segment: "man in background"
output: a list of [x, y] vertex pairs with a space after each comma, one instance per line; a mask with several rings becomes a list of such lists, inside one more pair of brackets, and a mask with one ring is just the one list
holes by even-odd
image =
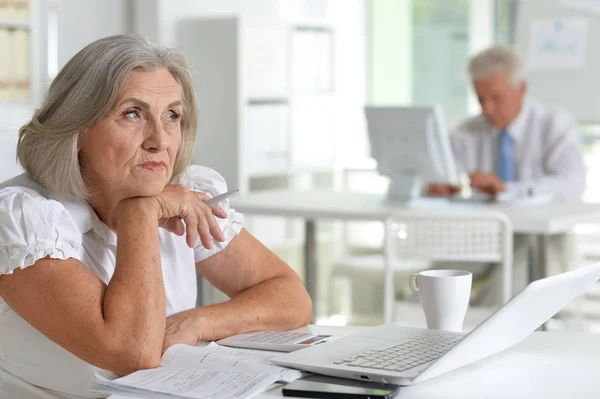
[[[468, 174], [471, 188], [495, 195], [508, 191], [518, 196], [529, 195], [551, 195], [553, 201], [564, 202], [580, 200], [585, 188], [586, 172], [579, 135], [575, 121], [567, 112], [547, 107], [526, 96], [527, 85], [524, 79], [521, 60], [511, 47], [496, 45], [485, 50], [472, 58], [468, 67], [474, 90], [481, 106], [481, 114], [463, 121], [456, 127], [451, 135], [452, 147], [459, 172]], [[572, 242], [564, 236], [556, 236], [551, 246], [558, 253], [548, 256], [550, 266], [546, 273], [551, 274], [564, 270], [573, 250]], [[524, 287], [527, 273], [525, 258], [527, 249], [524, 238], [517, 235], [515, 239], [515, 259], [513, 273], [513, 291], [517, 292]], [[499, 270], [492, 270], [493, 275], [482, 291], [481, 302], [485, 304], [497, 302], [501, 280]], [[446, 184], [430, 184], [427, 189], [431, 195], [450, 195], [456, 193], [460, 188]]]
[[[527, 86], [523, 76], [521, 61], [512, 48], [498, 45], [489, 48], [471, 59], [468, 69], [482, 111], [480, 115], [465, 120], [456, 127], [451, 135], [451, 143], [459, 171], [469, 175], [471, 187], [494, 195], [510, 189], [525, 193], [543, 193], [552, 195], [554, 201], [564, 202], [581, 199], [585, 186], [586, 174], [580, 140], [575, 121], [569, 114], [563, 111], [546, 107], [526, 96]], [[449, 195], [458, 188], [443, 184], [433, 184], [428, 188], [431, 194]]]

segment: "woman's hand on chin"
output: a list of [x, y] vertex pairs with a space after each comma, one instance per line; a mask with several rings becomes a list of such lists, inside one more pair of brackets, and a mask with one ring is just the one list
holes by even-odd
[[[223, 242], [225, 238], [215, 217], [224, 218], [228, 216], [218, 204], [211, 208], [204, 203], [209, 197], [203, 193], [190, 191], [186, 186], [177, 184], [167, 185], [161, 194], [151, 197], [137, 197], [124, 200], [120, 205], [139, 204], [145, 204], [140, 209], [147, 210], [147, 204], [156, 211], [157, 218], [160, 226], [175, 234], [180, 235], [186, 234], [186, 240], [189, 247], [193, 249], [198, 234], [203, 246], [210, 249], [212, 245], [212, 239]], [[122, 210], [129, 206], [121, 206]]]

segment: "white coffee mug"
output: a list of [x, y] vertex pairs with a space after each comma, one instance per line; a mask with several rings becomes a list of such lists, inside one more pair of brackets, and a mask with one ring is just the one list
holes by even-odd
[[410, 276], [409, 283], [411, 290], [418, 294], [424, 311], [428, 328], [433, 329], [452, 331], [458, 332], [462, 331], [462, 327], [467, 308], [469, 303], [472, 281], [472, 276], [471, 272], [456, 270], [430, 270], [417, 273]]

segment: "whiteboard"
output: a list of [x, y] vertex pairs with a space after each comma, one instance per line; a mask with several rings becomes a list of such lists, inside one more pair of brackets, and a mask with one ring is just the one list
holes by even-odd
[[[567, 7], [565, 0], [528, 0], [519, 2], [515, 43], [518, 53], [523, 57], [529, 94], [547, 105], [563, 108], [573, 114], [578, 123], [600, 123], [600, 40], [600, 12]], [[582, 67], [558, 70], [534, 70], [528, 69], [528, 59], [530, 52], [530, 46], [532, 26], [542, 20], [555, 19], [566, 19], [575, 17], [585, 19], [587, 23], [587, 36]]]

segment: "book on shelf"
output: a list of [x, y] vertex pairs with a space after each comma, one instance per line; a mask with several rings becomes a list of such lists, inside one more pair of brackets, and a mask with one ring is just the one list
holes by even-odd
[[0, 101], [17, 102], [27, 101], [29, 97], [30, 87], [30, 35], [28, 30], [21, 29], [3, 28], [0, 27]]
[[30, 59], [29, 54], [30, 50], [29, 39], [29, 31], [25, 30], [16, 30], [12, 32], [13, 55], [12, 62], [12, 79], [13, 85], [12, 96], [12, 100], [17, 101], [26, 101], [29, 96], [30, 68]]
[[18, 23], [27, 24], [29, 17], [29, 0], [5, 0], [7, 17], [7, 21]]
[[29, 21], [29, 0], [0, 0], [0, 22], [9, 25], [27, 25]]
[[11, 59], [11, 54], [9, 50], [9, 43], [10, 37], [8, 29], [0, 29], [0, 101], [8, 101], [10, 96], [9, 95], [9, 90], [10, 84], [9, 75]]
[[303, 372], [275, 365], [269, 361], [278, 353], [228, 348], [212, 343], [205, 347], [182, 345], [174, 345], [164, 352], [159, 368], [138, 371], [124, 377], [111, 379], [97, 373], [96, 378], [97, 384], [90, 389], [90, 394], [99, 395], [113, 394], [132, 395], [151, 398], [155, 397], [224, 399], [231, 398], [248, 398], [261, 393], [280, 383], [287, 383], [302, 377]]

